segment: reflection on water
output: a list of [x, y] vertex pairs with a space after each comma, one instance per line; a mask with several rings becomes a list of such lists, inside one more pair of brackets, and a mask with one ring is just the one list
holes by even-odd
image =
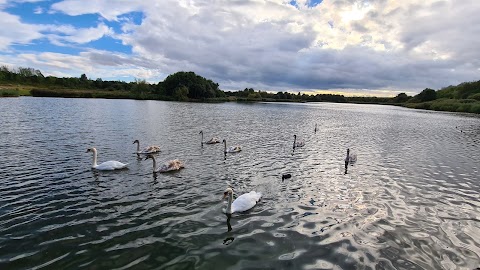
[[[387, 106], [341, 104], [199, 104], [152, 101], [26, 98], [0, 99], [1, 114], [0, 131], [0, 268], [93, 269], [159, 268], [190, 269], [332, 269], [474, 269], [480, 266], [480, 201], [479, 197], [480, 119], [476, 116], [421, 111]], [[174, 173], [152, 174], [152, 163], [137, 156], [131, 142], [136, 139], [158, 145], [163, 149], [156, 157], [160, 162], [177, 158], [185, 161], [185, 169]], [[225, 216], [225, 203], [219, 200], [225, 186], [233, 186], [239, 195], [256, 189], [265, 195], [252, 210]], [[109, 172], [91, 171], [91, 158], [84, 150], [94, 146], [101, 152], [100, 160], [121, 160], [129, 163], [129, 170]], [[222, 144], [198, 144], [200, 130], [242, 146], [242, 152], [225, 154]], [[345, 167], [345, 155], [347, 147], [357, 153], [358, 161]], [[293, 134], [305, 142], [305, 146], [292, 148]]]

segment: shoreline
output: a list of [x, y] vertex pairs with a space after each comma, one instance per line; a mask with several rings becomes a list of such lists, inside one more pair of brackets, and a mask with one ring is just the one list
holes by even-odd
[[[78, 90], [56, 90], [40, 89], [36, 88], [33, 94], [28, 90], [29, 94], [19, 94], [14, 96], [10, 95], [6, 96], [0, 95], [0, 98], [12, 98], [25, 96], [40, 97], [67, 98], [92, 98], [115, 99], [146, 100], [170, 101], [199, 103], [222, 103], [227, 102], [250, 103], [264, 102], [269, 103], [278, 103], [282, 102], [287, 103], [328, 103], [351, 104], [389, 105], [390, 106], [395, 106], [418, 110], [458, 113], [466, 113], [476, 115], [480, 114], [480, 112], [475, 112], [452, 110], [433, 109], [429, 108], [436, 103], [431, 101], [420, 103], [387, 103], [365, 102], [355, 102], [349, 101], [343, 102], [321, 101], [312, 101], [284, 99], [270, 99], [266, 98], [258, 99], [253, 99], [233, 97], [202, 99], [194, 100], [194, 99], [178, 101], [171, 98], [165, 97], [164, 98], [152, 95], [136, 96], [127, 92], [121, 93], [119, 96], [117, 91]], [[453, 102], [449, 104], [457, 104]]]

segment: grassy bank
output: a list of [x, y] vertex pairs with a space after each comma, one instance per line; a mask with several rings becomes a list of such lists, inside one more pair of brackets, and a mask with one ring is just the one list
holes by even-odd
[[[171, 101], [175, 100], [173, 97], [163, 96], [149, 92], [137, 92], [121, 90], [105, 90], [83, 89], [57, 89], [37, 88], [27, 85], [20, 85], [0, 85], [0, 97], [12, 97], [25, 96], [48, 97], [81, 98], [96, 98], [119, 99], [156, 100], [160, 100]], [[423, 109], [439, 111], [462, 112], [480, 114], [480, 101], [475, 99], [463, 99], [441, 98], [430, 101], [424, 102], [389, 103], [383, 102], [368, 102], [352, 101], [347, 98], [346, 103], [365, 103], [374, 104], [397, 105], [417, 109]], [[253, 98], [233, 96], [222, 97], [201, 99], [190, 99], [186, 98], [182, 101], [195, 102], [226, 102], [230, 101], [237, 102], [309, 102], [302, 99], [284, 99], [262, 98]]]
[[0, 85], [0, 97], [11, 97], [26, 96], [30, 96], [31, 94], [30, 92], [33, 87], [34, 86], [17, 85], [7, 84], [3, 84], [5, 85]]
[[422, 109], [439, 111], [460, 112], [473, 113], [480, 114], [480, 101], [473, 99], [438, 99], [426, 102], [418, 103], [408, 103], [404, 104], [405, 107], [417, 109]]
[[76, 98], [96, 98], [119, 99], [158, 99], [155, 95], [148, 93], [136, 93], [136, 94], [126, 91], [111, 91], [91, 90], [69, 89], [39, 89], [37, 88], [30, 91], [32, 96], [39, 97], [53, 97]]
[[14, 89], [0, 89], [0, 97], [18, 97], [19, 95], [19, 91]]

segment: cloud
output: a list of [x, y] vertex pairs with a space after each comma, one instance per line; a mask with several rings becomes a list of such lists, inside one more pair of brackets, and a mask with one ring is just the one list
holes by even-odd
[[64, 42], [80, 44], [88, 43], [99, 39], [105, 36], [113, 35], [113, 30], [103, 23], [99, 23], [96, 27], [84, 28], [76, 28], [72, 26], [68, 25], [51, 25], [44, 27], [51, 33], [47, 36], [53, 44], [64, 45]]
[[41, 38], [42, 34], [40, 33], [41, 27], [36, 25], [21, 23], [20, 17], [1, 11], [0, 12], [0, 23], [3, 27], [0, 27], [0, 50], [8, 50], [11, 45], [18, 44], [27, 44], [33, 41], [33, 40]]
[[43, 8], [41, 7], [36, 7], [34, 11], [35, 12], [33, 13], [38, 15], [39, 14], [43, 14], [44, 12]]
[[89, 0], [66, 0], [60, 2], [54, 3], [51, 7], [52, 11], [61, 12], [71, 16], [76, 16], [84, 14], [99, 14], [108, 20], [117, 20], [117, 16], [124, 14], [136, 11], [141, 11], [150, 7], [141, 3], [143, 1], [117, 0], [114, 1], [110, 0], [105, 1]]
[[[14, 16], [8, 30], [0, 30], [0, 49], [4, 50], [12, 44], [27, 43], [42, 37], [41, 32], [51, 43], [63, 46], [81, 46], [106, 36], [119, 40], [124, 46], [131, 47], [132, 54], [119, 54], [87, 47], [80, 47], [83, 52], [73, 56], [37, 54], [21, 56], [24, 62], [62, 69], [67, 64], [69, 70], [95, 67], [94, 74], [118, 75], [133, 74], [145, 76], [147, 80], [162, 80], [167, 75], [181, 70], [192, 71], [220, 83], [220, 87], [227, 90], [249, 87], [271, 91], [330, 89], [350, 89], [358, 91], [419, 91], [426, 87], [437, 88], [466, 81], [477, 80], [480, 74], [479, 51], [480, 17], [476, 16], [480, 8], [480, 2], [472, 0], [458, 1], [427, 0], [420, 2], [412, 0], [397, 1], [375, 0], [327, 0], [321, 1], [297, 0], [295, 6], [284, 0], [248, 0], [242, 1], [220, 0], [165, 0], [160, 2], [152, 0], [137, 1], [121, 0], [66, 0], [52, 4], [49, 10], [71, 16], [97, 14], [103, 18], [94, 28], [77, 28], [65, 22], [42, 26], [22, 24], [18, 17]], [[143, 19], [139, 22], [127, 18], [133, 12], [141, 12]]]

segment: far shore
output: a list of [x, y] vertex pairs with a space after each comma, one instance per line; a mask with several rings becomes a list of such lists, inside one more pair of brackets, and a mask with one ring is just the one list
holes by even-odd
[[[111, 91], [87, 89], [48, 89], [25, 85], [0, 85], [0, 97], [16, 97], [23, 96], [46, 97], [73, 98], [94, 98], [117, 99], [150, 100], [176, 101], [170, 97], [164, 97], [151, 94], [135, 95], [130, 92], [124, 91]], [[319, 103], [323, 102], [340, 103], [367, 104], [389, 105], [400, 106], [415, 109], [422, 109], [438, 111], [461, 112], [480, 114], [480, 110], [471, 112], [465, 110], [465, 104], [472, 106], [480, 106], [480, 101], [472, 101], [466, 103], [453, 99], [443, 99], [425, 102], [415, 103], [375, 102], [371, 100], [367, 101], [356, 101], [348, 100], [348, 96], [346, 102], [324, 101], [308, 101], [300, 99], [284, 99], [262, 98], [250, 98], [246, 97], [226, 96], [228, 97], [216, 98], [195, 99], [181, 100], [187, 102], [222, 103], [220, 102], [273, 102], [306, 103]]]

